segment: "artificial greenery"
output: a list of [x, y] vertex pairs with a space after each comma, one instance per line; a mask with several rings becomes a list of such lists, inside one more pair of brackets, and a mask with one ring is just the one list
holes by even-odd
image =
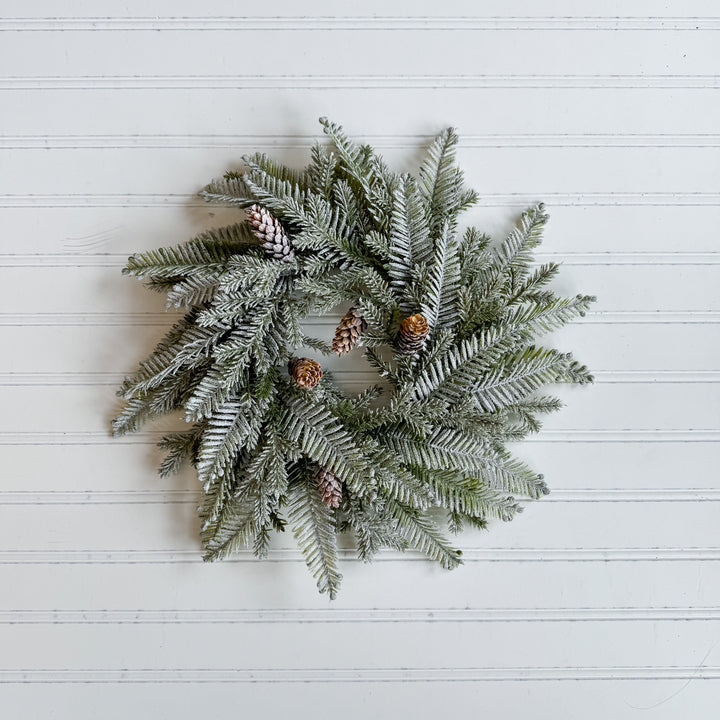
[[[505, 445], [540, 429], [539, 416], [560, 409], [560, 400], [537, 392], [548, 383], [591, 383], [589, 371], [566, 353], [536, 345], [534, 339], [584, 314], [594, 297], [559, 297], [546, 287], [559, 270], [555, 262], [533, 267], [533, 254], [548, 218], [542, 204], [527, 210], [507, 239], [497, 244], [473, 227], [459, 233], [457, 217], [477, 200], [454, 161], [457, 137], [453, 129], [444, 130], [432, 143], [417, 177], [391, 171], [371, 146], [353, 144], [338, 125], [320, 119], [331, 144], [312, 147], [310, 164], [303, 170], [290, 169], [260, 153], [244, 158], [246, 167], [208, 185], [201, 194], [207, 201], [238, 207], [238, 223], [206, 232], [181, 245], [132, 255], [124, 272], [145, 279], [151, 288], [167, 293], [168, 305], [188, 310], [120, 389], [126, 405], [112, 425], [116, 436], [138, 430], [145, 421], [181, 409], [190, 427], [162, 439], [167, 455], [159, 470], [163, 476], [176, 472], [187, 459], [195, 466], [204, 492], [201, 534], [206, 560], [216, 560], [247, 546], [259, 557], [266, 556], [273, 533], [291, 529], [321, 592], [334, 597], [340, 585], [337, 535], [352, 532], [359, 557], [367, 561], [382, 548], [417, 550], [450, 569], [461, 563], [461, 553], [445, 536], [466, 526], [484, 529], [489, 518], [513, 519], [520, 498], [538, 498], [549, 491], [542, 477], [510, 454]], [[368, 362], [377, 370], [378, 382], [355, 396], [340, 389], [314, 359], [296, 355], [352, 351], [359, 339]], [[307, 336], [302, 323], [310, 316], [349, 311], [341, 341]]]

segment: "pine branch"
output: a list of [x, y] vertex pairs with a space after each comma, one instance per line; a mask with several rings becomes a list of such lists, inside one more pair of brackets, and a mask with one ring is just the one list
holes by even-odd
[[415, 264], [421, 261], [418, 250], [425, 252], [425, 246], [432, 247], [429, 237], [429, 230], [423, 206], [414, 182], [410, 176], [404, 175], [399, 178], [393, 193], [393, 205], [390, 221], [389, 251], [390, 256], [387, 266], [391, 286], [403, 310], [407, 315], [414, 310], [407, 302], [405, 291], [407, 286], [411, 283]]
[[597, 299], [593, 296], [584, 296], [579, 294], [572, 298], [554, 298], [550, 300], [519, 305], [512, 309], [500, 322], [502, 326], [513, 328], [518, 331], [520, 337], [529, 340], [539, 335], [551, 332], [560, 328], [579, 317], [584, 317], [590, 305]]
[[335, 154], [326, 150], [316, 143], [311, 149], [311, 155], [312, 161], [307, 171], [308, 185], [309, 189], [314, 193], [322, 196], [327, 200], [331, 199], [337, 171], [338, 159]]
[[388, 429], [382, 436], [381, 441], [404, 462], [415, 467], [425, 467], [432, 470], [441, 471], [449, 469], [470, 474], [482, 473], [485, 467], [485, 459], [486, 447], [479, 445], [475, 438], [449, 428], [439, 428], [431, 434], [419, 436], [402, 428]]
[[390, 245], [388, 237], [377, 231], [371, 231], [363, 237], [363, 244], [384, 263], [390, 259], [391, 254], [390, 249]]
[[384, 503], [376, 501], [369, 503], [355, 496], [349, 492], [345, 492], [343, 506], [345, 521], [355, 536], [358, 556], [365, 562], [369, 562], [383, 548], [390, 548], [401, 551], [407, 550], [407, 541], [398, 534], [396, 521], [386, 509]]
[[254, 553], [260, 557], [266, 556], [270, 530], [277, 528], [280, 523], [278, 513], [288, 486], [288, 476], [285, 460], [286, 447], [278, 436], [276, 426], [271, 422], [265, 426], [263, 439], [243, 466], [240, 487], [233, 497], [229, 498], [220, 511], [216, 508], [207, 516], [203, 535], [206, 551], [205, 560], [214, 560], [222, 558], [242, 547], [249, 547], [254, 540]]
[[250, 233], [246, 223], [240, 223], [223, 228], [210, 230], [200, 234], [188, 242], [172, 247], [165, 247], [131, 255], [122, 273], [140, 277], [167, 278], [175, 280], [191, 276], [201, 278], [211, 276], [222, 271], [227, 260], [250, 244], [257, 244], [256, 240]]
[[202, 378], [205, 368], [205, 363], [200, 363], [191, 369], [165, 379], [162, 384], [149, 390], [134, 394], [128, 394], [128, 398], [123, 409], [112, 423], [113, 434], [117, 437], [140, 430], [147, 421], [167, 414], [183, 407], [188, 395], [192, 393]]
[[488, 484], [492, 488], [500, 492], [505, 492], [534, 499], [538, 499], [543, 496], [549, 494], [549, 489], [544, 481], [544, 476], [533, 471], [523, 462], [515, 458], [505, 449], [496, 448], [494, 452], [489, 452], [485, 459], [484, 468], [481, 476]]
[[451, 233], [449, 226], [445, 223], [435, 243], [435, 249], [433, 257], [428, 269], [428, 281], [425, 285], [425, 291], [421, 297], [420, 312], [427, 320], [432, 330], [436, 332], [440, 327], [451, 328], [456, 324], [459, 318], [456, 299], [460, 284], [460, 268], [458, 259], [456, 242]]
[[284, 501], [287, 492], [289, 479], [286, 462], [287, 446], [279, 435], [276, 423], [267, 423], [265, 430], [265, 437], [255, 458], [247, 467], [247, 476], [256, 478], [259, 490], [254, 509], [257, 530], [254, 547], [255, 555], [260, 558], [267, 556], [270, 530], [284, 531], [284, 523], [279, 516], [280, 508]]
[[284, 224], [303, 226], [307, 217], [304, 207], [308, 194], [301, 187], [286, 180], [280, 180], [261, 171], [245, 174], [244, 181], [256, 199], [257, 203], [269, 209], [278, 220]]
[[519, 353], [507, 359], [467, 388], [467, 392], [473, 396], [481, 409], [486, 412], [494, 412], [525, 398], [543, 385], [554, 382], [561, 376], [567, 365], [565, 356], [557, 351], [529, 346]]
[[354, 191], [350, 183], [344, 180], [337, 180], [333, 187], [332, 199], [337, 206], [344, 219], [344, 221], [350, 235], [357, 233], [362, 236], [371, 230], [372, 226], [372, 217], [367, 216], [366, 209]]
[[462, 563], [460, 551], [452, 547], [442, 535], [435, 524], [425, 515], [405, 506], [395, 500], [388, 500], [387, 505], [388, 510], [397, 524], [397, 530], [410, 546], [418, 550], [439, 563], [446, 569], [453, 569]]
[[349, 140], [340, 126], [323, 117], [320, 122], [326, 135], [331, 139], [337, 150], [341, 166], [355, 185], [366, 197], [370, 195], [373, 176], [372, 165], [369, 161], [371, 157], [367, 151], [367, 147], [357, 146]]
[[286, 181], [279, 181], [264, 173], [257, 172], [246, 177], [246, 182], [258, 199], [282, 220], [300, 226], [300, 231], [293, 235], [293, 245], [300, 250], [314, 250], [339, 261], [350, 263], [354, 260], [364, 260], [362, 254], [346, 235], [344, 220], [338, 209], [320, 196], [301, 190], [298, 186]]
[[[366, 340], [365, 344], [364, 357], [368, 362], [378, 373], [379, 377], [389, 380], [392, 384], [397, 384], [398, 379], [390, 363], [383, 359], [381, 356]], [[380, 344], [382, 344], [385, 334], [380, 339]]]
[[323, 354], [328, 355], [333, 353], [332, 345], [326, 341], [303, 334], [301, 340], [301, 344]]
[[433, 397], [451, 402], [459, 400], [466, 395], [468, 384], [472, 383], [480, 372], [494, 364], [501, 357], [514, 348], [518, 338], [517, 331], [508, 323], [507, 325], [480, 331], [468, 338], [464, 338], [454, 344], [434, 362], [415, 377], [413, 391], [414, 395], [418, 400]]
[[171, 308], [200, 306], [212, 301], [217, 291], [221, 273], [217, 272], [204, 277], [191, 276], [173, 283], [167, 290], [167, 297], [166, 308]]
[[168, 451], [158, 470], [160, 476], [164, 478], [179, 472], [184, 462], [194, 460], [197, 452], [200, 439], [204, 429], [203, 424], [196, 424], [190, 431], [168, 433], [158, 443], [158, 447]]
[[246, 478], [232, 495], [225, 490], [227, 483], [220, 483], [217, 487], [206, 490], [210, 503], [207, 503], [201, 516], [204, 521], [201, 536], [205, 548], [204, 561], [209, 562], [223, 559], [236, 552], [250, 546], [257, 530], [255, 518], [254, 505], [256, 490], [252, 480]]
[[146, 360], [141, 363], [138, 371], [134, 376], [125, 379], [120, 392], [128, 399], [142, 398], [149, 392], [157, 388], [174, 376], [188, 376], [205, 365], [208, 357], [213, 349], [219, 345], [228, 333], [228, 328], [224, 326], [199, 327], [194, 324], [187, 323], [181, 332], [173, 332], [174, 341], [161, 344]]
[[523, 213], [518, 227], [512, 230], [503, 243], [498, 247], [491, 250], [489, 267], [482, 272], [483, 296], [487, 297], [495, 293], [505, 284], [509, 283], [508, 292], [511, 294], [517, 291], [516, 283], [521, 282], [525, 278], [527, 271], [533, 260], [533, 250], [541, 243], [543, 229], [549, 218], [542, 203], [539, 204]]
[[199, 194], [207, 202], [246, 208], [257, 202], [251, 191], [247, 186], [241, 176], [236, 173], [228, 172], [223, 179], [214, 180], [206, 186]]
[[236, 256], [228, 260], [225, 270], [219, 280], [220, 286], [225, 293], [234, 293], [242, 289], [246, 293], [251, 292], [254, 297], [267, 297], [276, 290], [277, 282], [281, 275], [291, 273], [294, 269], [292, 261], [287, 263], [281, 263], [273, 259], [264, 257], [259, 254]]
[[534, 301], [545, 299], [551, 299], [550, 296], [538, 296], [539, 289], [547, 284], [556, 276], [559, 271], [559, 265], [551, 262], [539, 266], [516, 287], [506, 302], [509, 305], [527, 300]]
[[468, 227], [458, 244], [458, 253], [461, 271], [461, 279], [463, 284], [472, 287], [476, 284], [480, 285], [479, 280], [491, 262], [491, 256], [487, 249], [491, 241], [490, 237], [480, 232], [475, 227]]
[[568, 362], [561, 371], [557, 381], [559, 381], [577, 384], [592, 384], [594, 381], [594, 377], [586, 366], [572, 359], [572, 355], [569, 353], [564, 356]]
[[[208, 371], [186, 403], [187, 419], [198, 420], [209, 416], [245, 382], [251, 357], [255, 357], [259, 367], [273, 364], [266, 358], [258, 357], [265, 351], [269, 333], [267, 328], [275, 319], [277, 309], [275, 303], [267, 303], [246, 315], [242, 325], [232, 330], [223, 341], [214, 350], [212, 354], [213, 363]], [[273, 360], [278, 361], [276, 348]]]
[[258, 402], [247, 395], [230, 397], [218, 406], [208, 419], [200, 441], [197, 456], [198, 478], [206, 489], [232, 465], [241, 449], [250, 450], [257, 444], [268, 401]]
[[374, 473], [351, 435], [326, 407], [315, 400], [304, 396], [308, 392], [290, 390], [286, 398], [285, 411], [281, 424], [284, 434], [290, 442], [297, 444], [303, 455], [340, 477], [360, 496], [366, 495], [370, 486], [369, 480]]
[[323, 502], [319, 488], [310, 474], [306, 473], [290, 484], [288, 492], [288, 518], [299, 547], [305, 558], [306, 564], [316, 580], [319, 592], [329, 594], [330, 599], [335, 599], [342, 579], [338, 569], [338, 560], [334, 512]]
[[521, 508], [513, 497], [492, 488], [482, 481], [476, 478], [453, 477], [451, 473], [425, 473], [428, 482], [433, 488], [439, 506], [451, 512], [457, 512], [464, 515], [482, 519], [495, 518], [505, 521], [510, 521]]
[[276, 179], [281, 182], [288, 182], [302, 190], [307, 190], [308, 184], [307, 172], [294, 169], [287, 166], [267, 156], [267, 154], [258, 152], [251, 155], [247, 155], [243, 156], [243, 160], [249, 168], [253, 171], [266, 174]]
[[455, 226], [456, 216], [460, 210], [474, 203], [476, 199], [474, 193], [461, 194], [463, 177], [455, 163], [455, 156], [458, 138], [453, 128], [448, 128], [439, 134], [428, 149], [427, 156], [419, 171], [420, 187], [427, 205], [428, 223], [432, 237], [437, 237], [444, 225]]

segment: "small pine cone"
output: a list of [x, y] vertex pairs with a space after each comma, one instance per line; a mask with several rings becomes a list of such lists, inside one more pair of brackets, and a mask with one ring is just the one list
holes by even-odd
[[426, 318], [420, 314], [415, 314], [404, 319], [401, 324], [399, 332], [396, 339], [396, 345], [401, 352], [408, 355], [413, 354], [421, 350], [428, 335], [430, 329]]
[[332, 345], [333, 352], [340, 356], [344, 353], [350, 352], [357, 344], [361, 333], [365, 331], [367, 327], [367, 323], [358, 308], [352, 307], [344, 316], [341, 320], [336, 330]]
[[302, 358], [292, 357], [288, 364], [288, 371], [298, 385], [303, 388], [308, 389], [314, 388], [319, 382], [323, 374], [320, 364], [315, 360], [308, 358]]
[[255, 204], [246, 210], [248, 219], [253, 228], [253, 232], [260, 242], [266, 253], [278, 260], [289, 262], [295, 257], [291, 242], [280, 222], [264, 207]]
[[337, 508], [340, 504], [342, 496], [342, 489], [343, 481], [331, 471], [325, 468], [319, 467], [315, 473], [315, 477], [321, 492], [323, 502], [330, 508]]

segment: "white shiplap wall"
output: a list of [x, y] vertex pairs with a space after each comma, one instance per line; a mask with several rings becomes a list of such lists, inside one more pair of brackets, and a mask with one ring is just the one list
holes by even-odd
[[[114, 719], [224, 717], [230, 713], [298, 718], [439, 717], [449, 711], [473, 716], [542, 719], [715, 718], [720, 701], [720, 456], [719, 268], [720, 184], [720, 16], [716, 2], [368, 2], [362, 4], [167, 0], [111, 2], [3, 0], [0, 19], [0, 354], [2, 479], [0, 499], [0, 702], [2, 718]], [[325, 113], [383, 150], [390, 162], [412, 170], [428, 137], [450, 123], [462, 133], [460, 161], [482, 201], [468, 219], [497, 234], [507, 230], [523, 206], [542, 198], [553, 215], [543, 255], [565, 262], [562, 290], [597, 293], [597, 309], [556, 338], [598, 372], [595, 388], [561, 392], [569, 406], [518, 451], [545, 473], [555, 492], [512, 523], [463, 539], [468, 563], [450, 575], [414, 557], [385, 556], [369, 567], [347, 559], [342, 597], [333, 604], [318, 595], [290, 541], [280, 541], [269, 563], [245, 559], [205, 567], [199, 560], [193, 474], [163, 482], [155, 476], [157, 430], [113, 442], [107, 434], [116, 384], [171, 323], [160, 299], [118, 273], [131, 251], [181, 241], [232, 216], [195, 200], [197, 188], [258, 147], [300, 165]], [[358, 371], [346, 380], [362, 384], [367, 378]]]

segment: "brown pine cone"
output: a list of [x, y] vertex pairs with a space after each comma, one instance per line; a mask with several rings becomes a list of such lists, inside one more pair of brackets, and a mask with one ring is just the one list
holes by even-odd
[[322, 368], [318, 362], [309, 358], [302, 358], [292, 357], [288, 364], [288, 371], [299, 387], [307, 389], [312, 389], [318, 384], [322, 376]]
[[410, 355], [420, 351], [422, 348], [430, 330], [427, 320], [422, 314], [415, 314], [404, 319], [401, 324], [399, 332], [396, 338], [396, 346], [402, 353]]
[[248, 219], [253, 228], [253, 232], [260, 242], [266, 253], [278, 260], [289, 262], [295, 257], [291, 242], [281, 224], [267, 209], [256, 203], [246, 210]]
[[360, 335], [367, 327], [367, 323], [358, 308], [352, 307], [344, 316], [341, 320], [336, 330], [332, 345], [333, 352], [340, 356], [344, 353], [348, 353], [357, 345]]
[[330, 508], [337, 508], [340, 504], [342, 496], [342, 489], [343, 481], [330, 470], [319, 466], [315, 474], [315, 478], [320, 488], [323, 502]]

